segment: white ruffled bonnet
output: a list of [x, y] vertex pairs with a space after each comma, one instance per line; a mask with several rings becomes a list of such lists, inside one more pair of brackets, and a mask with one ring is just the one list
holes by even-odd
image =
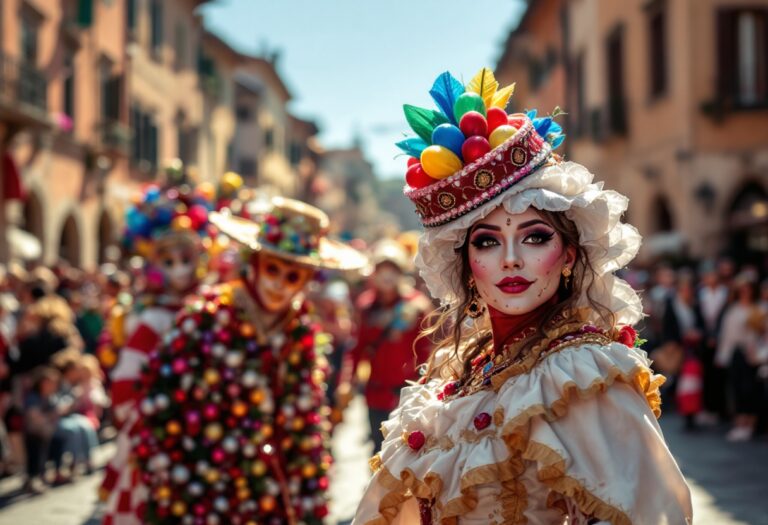
[[[531, 206], [537, 209], [565, 213], [566, 217], [574, 222], [579, 232], [580, 241], [597, 275], [591, 291], [592, 298], [612, 311], [618, 324], [634, 324], [642, 318], [642, 306], [638, 294], [623, 280], [612, 273], [628, 264], [637, 255], [641, 242], [641, 236], [635, 227], [621, 222], [621, 216], [627, 210], [628, 198], [614, 191], [603, 189], [603, 182], [593, 182], [594, 176], [583, 166], [574, 162], [558, 162], [543, 166], [505, 190], [500, 195], [471, 211], [445, 224], [425, 229], [420, 239], [415, 263], [431, 294], [443, 304], [451, 304], [458, 300], [463, 283], [456, 282], [454, 269], [460, 263], [458, 249], [464, 244], [469, 227], [502, 204], [509, 213], [522, 213]], [[591, 308], [584, 293], [577, 303], [578, 307]], [[576, 273], [574, 279], [584, 278]]]

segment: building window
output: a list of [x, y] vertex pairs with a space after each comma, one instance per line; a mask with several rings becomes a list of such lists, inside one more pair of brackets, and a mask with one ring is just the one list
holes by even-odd
[[178, 130], [178, 158], [186, 165], [191, 165], [196, 164], [194, 154], [197, 150], [198, 130], [195, 128], [190, 128], [180, 127]]
[[139, 106], [133, 105], [130, 112], [130, 124], [133, 141], [131, 147], [131, 163], [142, 171], [147, 172], [153, 171], [157, 168], [158, 162], [158, 145], [159, 131], [154, 116], [151, 114], [142, 110]]
[[151, 3], [150, 19], [151, 23], [151, 47], [154, 53], [159, 53], [163, 42], [163, 9], [161, 0], [152, 0]]
[[62, 105], [63, 111], [73, 122], [75, 117], [75, 51], [72, 49], [66, 49], [65, 52], [63, 67], [63, 98]]
[[38, 56], [38, 34], [39, 24], [37, 20], [33, 19], [33, 15], [29, 14], [24, 14], [21, 18], [21, 58], [24, 63], [31, 65], [36, 65]]
[[718, 16], [718, 95], [721, 101], [727, 101], [737, 107], [768, 106], [768, 9], [730, 9], [719, 11]]
[[649, 58], [649, 66], [650, 96], [653, 98], [661, 96], [666, 92], [667, 86], [667, 60], [668, 50], [666, 44], [666, 5], [663, 0], [655, 2], [649, 7], [648, 12]]
[[135, 32], [136, 28], [137, 18], [137, 0], [127, 0], [126, 12], [127, 24], [130, 33]]
[[606, 46], [607, 81], [608, 106], [607, 110], [608, 116], [608, 131], [613, 134], [624, 135], [627, 130], [627, 122], [625, 106], [624, 81], [624, 32], [623, 27], [619, 26], [607, 37]]
[[121, 77], [112, 73], [112, 64], [106, 61], [102, 64], [100, 81], [101, 109], [101, 117], [103, 122], [111, 122], [118, 121], [120, 117], [120, 105]]
[[265, 150], [270, 151], [274, 148], [274, 128], [270, 127], [266, 129], [265, 128], [264, 137]]
[[236, 117], [238, 121], [243, 122], [249, 122], [252, 118], [252, 112], [250, 107], [245, 105], [239, 105], [236, 109]]
[[256, 160], [252, 157], [240, 157], [238, 165], [238, 173], [245, 177], [252, 177], [256, 176]]
[[300, 162], [302, 158], [303, 154], [303, 149], [301, 144], [296, 142], [291, 142], [289, 149], [289, 161], [293, 166], [297, 166]]

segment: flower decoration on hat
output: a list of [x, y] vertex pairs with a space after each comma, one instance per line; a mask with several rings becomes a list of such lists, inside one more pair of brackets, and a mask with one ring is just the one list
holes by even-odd
[[406, 138], [396, 145], [409, 156], [406, 177], [406, 195], [413, 200], [425, 226], [439, 225], [461, 215], [485, 202], [547, 161], [552, 150], [560, 146], [565, 138], [561, 126], [554, 121], [559, 109], [549, 116], [537, 118], [536, 111], [508, 114], [505, 109], [514, 91], [514, 84], [501, 88], [490, 69], [482, 68], [465, 86], [448, 72], [443, 73], [435, 80], [430, 93], [439, 110], [421, 108], [405, 104], [404, 109], [405, 117], [417, 137]]

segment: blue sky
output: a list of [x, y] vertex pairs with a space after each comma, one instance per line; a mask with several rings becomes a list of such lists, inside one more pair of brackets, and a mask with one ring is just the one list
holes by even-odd
[[202, 8], [207, 26], [239, 51], [258, 54], [265, 46], [281, 51], [278, 70], [294, 96], [290, 109], [300, 117], [315, 119], [321, 128], [320, 140], [326, 148], [349, 146], [355, 136], [359, 136], [367, 156], [380, 177], [404, 176], [405, 158], [394, 158], [398, 152], [394, 145], [409, 129], [402, 114], [402, 103], [433, 107], [428, 92], [435, 77], [446, 69], [462, 80], [469, 79], [482, 66], [494, 67], [507, 34], [517, 23], [525, 5], [523, 0], [287, 0], [218, 0]]

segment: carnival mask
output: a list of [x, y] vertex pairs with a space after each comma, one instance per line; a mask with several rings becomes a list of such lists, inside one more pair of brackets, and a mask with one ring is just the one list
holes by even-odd
[[299, 292], [301, 292], [313, 275], [313, 270], [304, 266], [293, 263], [281, 258], [263, 252], [254, 255], [251, 259], [250, 287], [257, 294], [257, 298], [263, 308], [269, 313], [279, 313], [288, 309], [292, 301]]
[[510, 214], [503, 207], [499, 207], [471, 227], [468, 238], [469, 264], [480, 297], [486, 304], [507, 315], [521, 315], [532, 311], [552, 298], [558, 289], [564, 267], [572, 268], [575, 260], [575, 247], [565, 247], [560, 233], [532, 207], [520, 214]]
[[156, 262], [163, 273], [166, 281], [170, 287], [174, 292], [181, 293], [188, 291], [195, 284], [196, 278], [196, 272], [198, 261], [198, 256], [193, 246], [177, 245], [162, 247], [158, 252]]

